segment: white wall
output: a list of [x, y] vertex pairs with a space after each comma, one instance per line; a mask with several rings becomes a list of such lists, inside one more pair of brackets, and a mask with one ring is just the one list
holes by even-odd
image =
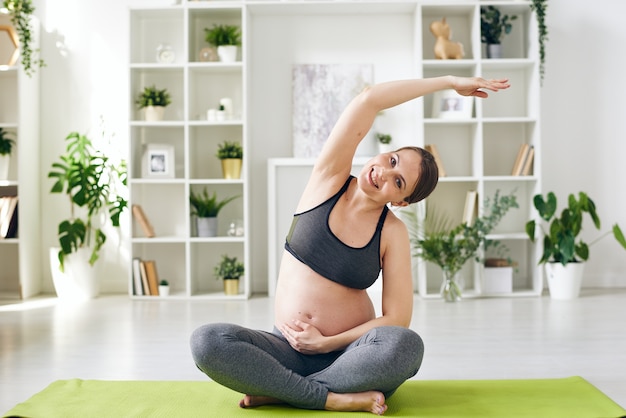
[[[626, 31], [622, 23], [626, 5], [622, 0], [596, 0], [593, 8], [584, 0], [550, 0], [548, 12], [549, 41], [547, 47], [546, 77], [542, 91], [542, 118], [544, 191], [554, 190], [562, 200], [571, 192], [586, 191], [595, 201], [606, 231], [614, 221], [626, 228], [626, 166], [623, 162], [626, 155], [626, 114], [620, 104], [624, 93], [623, 71], [626, 66], [624, 51]], [[39, 154], [42, 176], [46, 176], [51, 164], [63, 150], [65, 136], [72, 131], [90, 133], [94, 139], [98, 137], [98, 121], [103, 115], [109, 131], [115, 133], [120, 150], [126, 150], [128, 110], [128, 6], [144, 4], [171, 4], [173, 0], [111, 0], [104, 2], [72, 0], [34, 0], [37, 15], [42, 23], [42, 56], [49, 66], [41, 70], [41, 146]], [[586, 273], [585, 286], [626, 286], [626, 253], [609, 237], [591, 247], [591, 260]], [[126, 291], [128, 275], [128, 238], [109, 234], [108, 250], [105, 256], [103, 291]], [[45, 177], [42, 181], [42, 240], [41, 255], [47, 261], [49, 247], [56, 243], [56, 226], [68, 210], [62, 198], [48, 194], [51, 183]], [[266, 291], [266, 254], [255, 256], [254, 249], [268, 240], [257, 235], [253, 240], [252, 260], [258, 281], [252, 285], [254, 291]], [[254, 164], [252, 178], [265, 179], [267, 167], [263, 164]], [[42, 274], [45, 290], [52, 291], [50, 274], [45, 266]], [[266, 206], [265, 196], [252, 196], [256, 207], [263, 205], [262, 214]], [[592, 238], [598, 235], [588, 228], [585, 237]], [[266, 222], [266, 217], [254, 216], [253, 221]], [[122, 252], [115, 251], [119, 244]]]

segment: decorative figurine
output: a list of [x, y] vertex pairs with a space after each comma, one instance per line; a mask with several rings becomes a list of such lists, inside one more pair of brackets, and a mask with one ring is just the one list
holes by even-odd
[[462, 43], [458, 42], [453, 42], [450, 40], [451, 36], [451, 30], [444, 17], [441, 21], [433, 21], [430, 26], [430, 30], [436, 38], [434, 49], [434, 54], [437, 59], [462, 59], [464, 56], [464, 51]]

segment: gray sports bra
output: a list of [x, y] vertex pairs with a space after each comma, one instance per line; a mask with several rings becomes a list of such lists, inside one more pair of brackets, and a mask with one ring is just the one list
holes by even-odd
[[340, 190], [333, 196], [316, 207], [294, 215], [289, 233], [286, 238], [285, 249], [297, 259], [325, 278], [348, 287], [358, 289], [365, 289], [371, 286], [377, 279], [381, 269], [380, 260], [380, 240], [382, 228], [389, 209], [385, 206], [379, 218], [376, 230], [370, 241], [363, 248], [356, 248], [348, 246], [338, 239], [332, 232], [329, 225], [329, 217], [332, 210], [341, 196], [345, 193], [351, 181], [355, 177], [350, 176]]

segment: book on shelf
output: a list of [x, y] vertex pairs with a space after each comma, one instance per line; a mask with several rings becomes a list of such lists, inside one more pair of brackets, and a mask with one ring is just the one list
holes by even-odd
[[424, 149], [432, 154], [434, 158], [438, 168], [439, 173], [439, 177], [445, 177], [446, 173], [441, 156], [435, 144], [428, 144], [424, 146]]
[[524, 164], [521, 175], [526, 176], [530, 175], [532, 170], [534, 158], [534, 146], [530, 146], [526, 156]]
[[145, 262], [140, 260], [139, 264], [141, 281], [142, 285], [142, 295], [150, 295], [147, 273]]
[[144, 295], [141, 270], [141, 259], [137, 257], [134, 257], [132, 263], [133, 284], [134, 286], [134, 295], [140, 296]]
[[132, 212], [134, 217], [139, 224], [146, 238], [151, 238], [155, 236], [154, 228], [153, 228], [141, 206], [137, 204], [132, 204]]
[[477, 215], [477, 200], [478, 198], [477, 191], [473, 190], [469, 190], [471, 191], [467, 191], [466, 196], [463, 214], [462, 223], [467, 224], [465, 225], [471, 226], [473, 223]]
[[515, 162], [512, 169], [511, 175], [516, 176], [529, 175], [531, 169], [534, 156], [534, 146], [525, 143], [520, 146]]
[[0, 198], [0, 239], [9, 238], [15, 238], [17, 235], [17, 218], [18, 196], [4, 196]]
[[148, 286], [149, 291], [145, 293], [154, 296], [159, 296], [158, 286], [159, 282], [158, 275], [156, 267], [156, 262], [153, 260], [146, 260], [142, 262], [144, 263]]

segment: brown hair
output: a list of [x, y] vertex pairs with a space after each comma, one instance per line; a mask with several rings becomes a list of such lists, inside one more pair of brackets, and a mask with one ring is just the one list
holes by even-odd
[[416, 146], [406, 146], [398, 149], [397, 151], [406, 150], [412, 150], [420, 154], [422, 158], [420, 166], [420, 172], [417, 183], [411, 194], [404, 200], [410, 204], [418, 202], [429, 196], [435, 188], [438, 182], [439, 174], [437, 165], [432, 154], [424, 149]]

